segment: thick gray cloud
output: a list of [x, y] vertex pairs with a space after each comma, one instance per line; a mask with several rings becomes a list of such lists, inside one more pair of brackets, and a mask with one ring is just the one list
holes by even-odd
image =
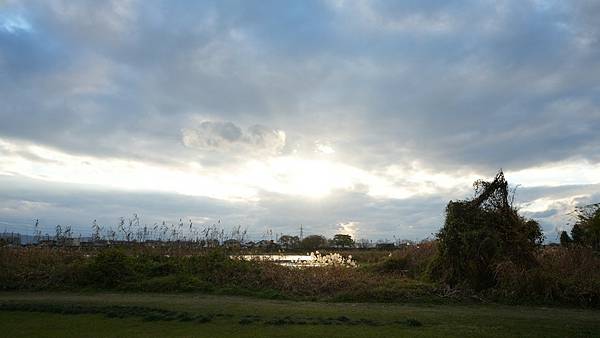
[[[368, 171], [378, 171], [389, 166], [408, 166], [415, 161], [428, 170], [460, 174], [470, 170], [490, 175], [499, 168], [518, 170], [565, 161], [600, 162], [600, 29], [596, 22], [600, 9], [596, 1], [561, 2], [549, 1], [464, 1], [441, 3], [434, 1], [305, 1], [292, 3], [277, 1], [155, 1], [51, 1], [35, 2], [4, 1], [0, 6], [0, 138], [51, 147], [70, 154], [139, 161], [180, 168], [195, 163], [203, 167], [230, 167], [245, 160], [292, 154], [312, 155], [315, 143], [331, 146], [338, 161]], [[464, 192], [399, 200], [378, 199], [353, 191], [332, 194], [324, 204], [337, 210], [329, 216], [306, 201], [262, 192], [257, 207], [265, 213], [245, 213], [257, 222], [289, 224], [302, 222], [317, 229], [346, 221], [364, 222], [380, 236], [387, 231], [426, 236], [432, 231], [447, 198], [464, 198]], [[219, 201], [180, 197], [211, 209]], [[19, 184], [14, 177], [5, 179], [2, 193]], [[555, 194], [551, 188], [540, 195], [523, 191], [532, 200]], [[116, 205], [96, 212], [118, 214], [121, 210]], [[20, 152], [32, 161], [45, 162], [34, 154]], [[592, 196], [597, 186], [577, 187]], [[534, 215], [545, 218], [555, 215], [549, 209]], [[1, 150], [4, 157], [19, 155], [13, 150]], [[52, 205], [57, 196], [49, 195], [43, 201]], [[215, 207], [213, 214], [235, 212]], [[152, 198], [149, 194], [143, 207], [150, 208]], [[174, 215], [174, 209], [159, 209], [166, 214]], [[556, 199], [580, 194], [575, 190]], [[40, 192], [53, 190], [39, 185]]]
[[[417, 157], [442, 165], [463, 165], [467, 162], [492, 168], [509, 165], [514, 168], [575, 156], [598, 157], [589, 144], [598, 144], [598, 89], [595, 83], [599, 75], [597, 29], [590, 19], [597, 8], [592, 4], [571, 6], [539, 2], [506, 2], [501, 5], [464, 2], [440, 6], [422, 2], [406, 4], [344, 2], [339, 6], [314, 1], [298, 5], [234, 2], [166, 4], [129, 2], [52, 2], [6, 5], [5, 16], [19, 17], [31, 24], [31, 30], [2, 31], [3, 134], [21, 138], [35, 139], [81, 152], [95, 151], [107, 155], [156, 157], [154, 149], [162, 144], [172, 147], [179, 131], [195, 115], [213, 117], [243, 125], [262, 124], [316, 136], [336, 128], [337, 136], [350, 144], [358, 161], [380, 164]], [[385, 147], [385, 154], [372, 148]]]
[[271, 155], [277, 155], [282, 151], [286, 143], [285, 133], [283, 131], [273, 130], [261, 125], [254, 125], [249, 127], [247, 131], [243, 131], [240, 127], [230, 122], [212, 121], [203, 121], [198, 126], [182, 129], [183, 141], [185, 146], [203, 151], [211, 151], [229, 153], [231, 152], [236, 153], [261, 152]]

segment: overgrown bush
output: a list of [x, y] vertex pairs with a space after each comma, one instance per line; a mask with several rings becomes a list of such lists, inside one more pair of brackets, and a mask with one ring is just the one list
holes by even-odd
[[544, 249], [537, 257], [539, 264], [532, 268], [526, 269], [508, 261], [498, 265], [496, 269], [497, 285], [491, 292], [497, 299], [519, 302], [546, 303], [551, 304], [556, 303], [596, 307], [600, 306], [600, 260], [589, 248], [575, 247], [570, 248], [560, 247]]
[[386, 273], [397, 274], [415, 279], [423, 279], [428, 267], [436, 253], [436, 242], [430, 241], [424, 241], [416, 245], [412, 245], [396, 251], [392, 252], [386, 257], [373, 264], [371, 266], [374, 271], [380, 273]]
[[475, 196], [472, 200], [450, 201], [446, 209], [446, 218], [444, 226], [437, 235], [438, 243], [438, 253], [432, 264], [430, 273], [432, 278], [450, 286], [463, 286], [477, 290], [481, 290], [494, 286], [496, 282], [495, 270], [498, 265], [508, 261], [521, 268], [530, 268], [536, 264], [535, 256], [543, 240], [542, 232], [537, 222], [521, 217], [509, 201], [508, 184], [501, 170], [492, 182], [478, 181], [474, 182]]
[[84, 276], [83, 270], [85, 258], [80, 254], [72, 252], [69, 250], [59, 249], [53, 250], [46, 248], [35, 248], [23, 250], [18, 248], [0, 248], [0, 290], [34, 290], [43, 289], [47, 290], [58, 289], [67, 289], [77, 285]]
[[97, 256], [93, 257], [89, 263], [85, 265], [84, 273], [87, 278], [83, 283], [100, 288], [112, 289], [122, 285], [130, 281], [134, 278], [133, 263], [122, 251], [113, 249], [101, 251]]

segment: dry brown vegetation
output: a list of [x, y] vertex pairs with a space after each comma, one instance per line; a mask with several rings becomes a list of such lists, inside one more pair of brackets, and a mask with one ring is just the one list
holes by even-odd
[[435, 242], [426, 242], [394, 251], [376, 250], [349, 250], [341, 253], [352, 255], [359, 265], [357, 269], [344, 267], [291, 268], [271, 263], [233, 260], [228, 257], [231, 253], [221, 249], [201, 250], [161, 247], [132, 247], [93, 249], [43, 248], [0, 248], [0, 290], [110, 290], [160, 292], [200, 292], [251, 295], [262, 297], [313, 300], [375, 301], [380, 302], [416, 301], [437, 302], [487, 300], [516, 303], [565, 304], [587, 306], [598, 306], [600, 297], [600, 260], [590, 249], [554, 247], [540, 250], [536, 257], [538, 263], [535, 268], [527, 269], [508, 263], [498, 265], [496, 272], [497, 282], [492, 288], [477, 292], [459, 288], [449, 288], [443, 284], [429, 281], [429, 266], [437, 251]]

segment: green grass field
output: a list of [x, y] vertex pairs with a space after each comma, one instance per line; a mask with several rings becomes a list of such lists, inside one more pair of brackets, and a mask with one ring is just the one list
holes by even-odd
[[0, 311], [1, 330], [0, 336], [5, 337], [303, 337], [480, 337], [600, 337], [600, 311], [594, 310], [494, 305], [442, 305], [406, 304], [328, 303], [279, 301], [237, 297], [182, 294], [58, 293], [0, 293], [0, 303], [34, 307], [43, 304], [77, 305], [85, 307], [105, 308], [116, 305], [176, 311], [212, 317], [209, 322], [203, 323], [193, 321], [163, 320], [149, 321], [141, 317], [112, 318], [106, 314], [63, 314], [46, 312]]

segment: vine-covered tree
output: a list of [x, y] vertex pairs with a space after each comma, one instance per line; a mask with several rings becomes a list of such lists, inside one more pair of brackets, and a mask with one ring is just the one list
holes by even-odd
[[499, 171], [495, 178], [490, 182], [479, 180], [474, 183], [475, 195], [473, 199], [458, 201], [449, 201], [446, 210], [446, 218], [444, 226], [437, 235], [438, 245], [438, 252], [430, 268], [431, 277], [443, 283], [453, 286], [461, 285], [476, 289], [483, 289], [495, 285], [495, 270], [499, 263], [509, 261], [521, 267], [529, 267], [535, 264], [535, 253], [543, 241], [543, 236], [538, 223], [520, 216], [509, 198], [508, 183], [505, 179], [503, 172]]

